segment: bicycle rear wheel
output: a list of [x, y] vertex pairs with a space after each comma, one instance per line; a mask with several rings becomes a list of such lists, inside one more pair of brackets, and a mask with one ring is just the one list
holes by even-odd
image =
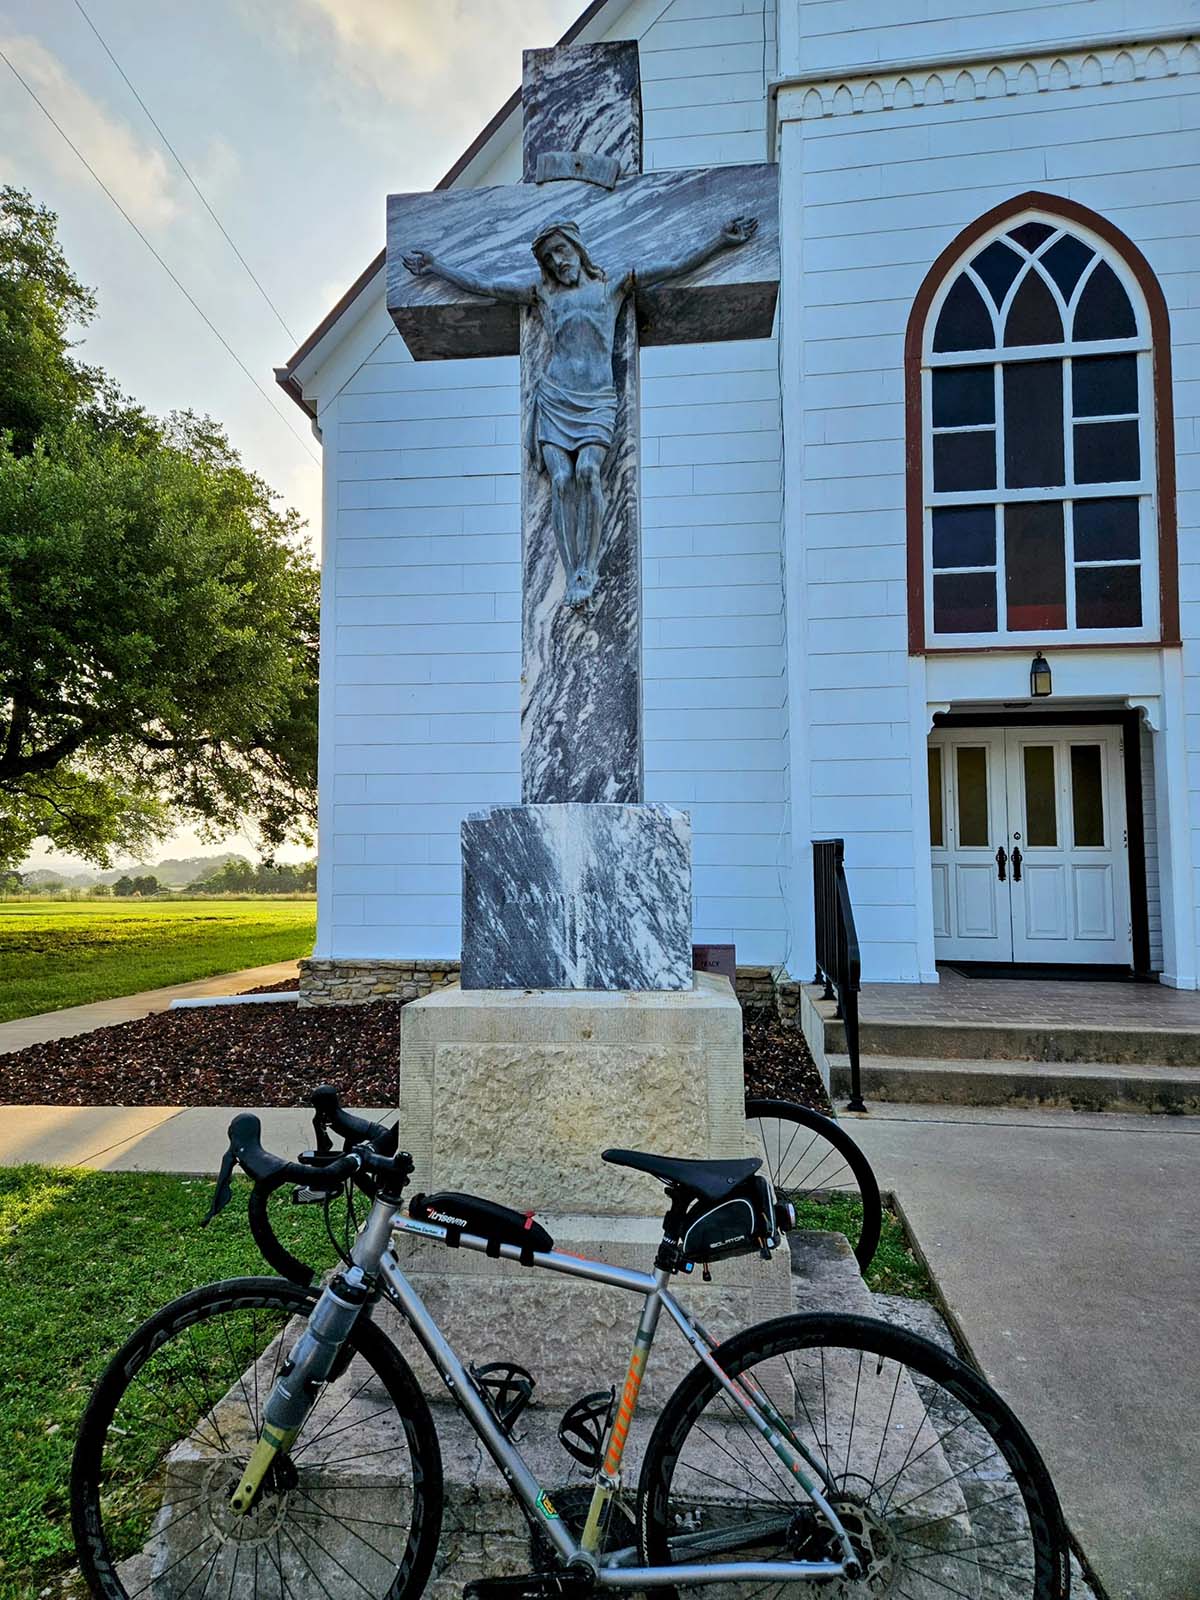
[[882, 1209], [878, 1186], [870, 1163], [844, 1127], [832, 1118], [806, 1107], [784, 1100], [752, 1097], [746, 1100], [746, 1114], [752, 1134], [762, 1143], [768, 1174], [775, 1189], [797, 1205], [799, 1227], [806, 1226], [805, 1208], [811, 1203], [832, 1202], [837, 1230], [845, 1233], [862, 1272], [867, 1270], [878, 1246], [882, 1223]]
[[[922, 1338], [866, 1317], [818, 1315], [785, 1317], [744, 1331], [715, 1352], [726, 1375], [757, 1381], [808, 1451], [864, 1568], [862, 1579], [804, 1583], [719, 1583], [686, 1590], [698, 1600], [754, 1600], [775, 1595], [818, 1600], [1065, 1600], [1069, 1590], [1069, 1553], [1055, 1492], [1034, 1444], [1009, 1408], [971, 1368]], [[638, 1491], [642, 1557], [651, 1566], [703, 1561], [839, 1560], [838, 1546], [811, 1499], [704, 1365], [694, 1368], [668, 1401], [649, 1444]]]
[[350, 1363], [341, 1376], [324, 1387], [294, 1444], [276, 1459], [253, 1510], [235, 1517], [228, 1504], [261, 1427], [261, 1408], [316, 1299], [312, 1293], [274, 1279], [240, 1279], [205, 1286], [169, 1304], [134, 1333], [103, 1374], [83, 1418], [71, 1476], [72, 1519], [79, 1560], [93, 1595], [113, 1600], [295, 1600], [311, 1595], [416, 1600], [429, 1577], [441, 1528], [442, 1488], [440, 1452], [428, 1407], [402, 1355], [371, 1322], [360, 1319], [346, 1344]]

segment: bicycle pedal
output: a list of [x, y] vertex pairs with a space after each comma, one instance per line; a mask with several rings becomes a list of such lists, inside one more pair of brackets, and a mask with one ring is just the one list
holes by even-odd
[[574, 1600], [592, 1591], [595, 1586], [595, 1575], [588, 1569], [581, 1566], [549, 1572], [537, 1572], [523, 1575], [478, 1579], [467, 1584], [463, 1590], [463, 1600]]
[[602, 1464], [604, 1442], [611, 1420], [616, 1398], [615, 1388], [588, 1393], [572, 1404], [563, 1415], [558, 1428], [558, 1438], [566, 1452], [589, 1473], [596, 1473]]
[[469, 1368], [469, 1374], [505, 1434], [510, 1435], [517, 1421], [531, 1401], [536, 1382], [532, 1374], [518, 1364], [509, 1362], [495, 1362]]

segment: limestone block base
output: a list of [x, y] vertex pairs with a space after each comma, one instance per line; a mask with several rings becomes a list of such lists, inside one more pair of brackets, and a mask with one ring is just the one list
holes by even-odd
[[653, 1178], [600, 1162], [601, 1150], [612, 1145], [678, 1156], [736, 1157], [755, 1153], [745, 1120], [741, 1009], [727, 980], [700, 975], [687, 991], [644, 993], [443, 989], [407, 1006], [400, 1050], [400, 1142], [415, 1158], [414, 1190], [453, 1189], [476, 1193], [515, 1206], [565, 1214], [646, 1216], [659, 1205]]
[[[404, 1271], [459, 1355], [469, 1365], [509, 1359], [529, 1369], [537, 1380], [536, 1401], [558, 1413], [585, 1393], [614, 1385], [620, 1392], [642, 1306], [640, 1295], [469, 1251], [398, 1237], [395, 1246]], [[788, 1252], [781, 1248], [768, 1263], [749, 1255], [713, 1265], [713, 1282], [704, 1284], [700, 1271], [674, 1278], [671, 1292], [715, 1337], [724, 1338], [747, 1325], [787, 1313], [792, 1307]], [[649, 1273], [662, 1233], [661, 1213], [645, 1217], [547, 1216], [543, 1219], [554, 1237], [556, 1250]], [[639, 1404], [656, 1411], [697, 1359], [672, 1320], [663, 1314]], [[392, 1308], [381, 1305], [376, 1316], [407, 1355], [431, 1397], [441, 1397], [442, 1386]], [[654, 1200], [655, 1180], [645, 1177], [647, 1202]]]

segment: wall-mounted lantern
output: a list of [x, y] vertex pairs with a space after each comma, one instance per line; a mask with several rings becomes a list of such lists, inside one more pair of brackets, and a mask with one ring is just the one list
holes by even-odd
[[1030, 691], [1033, 698], [1049, 697], [1052, 693], [1052, 672], [1049, 664], [1040, 651], [1033, 658], [1030, 671]]

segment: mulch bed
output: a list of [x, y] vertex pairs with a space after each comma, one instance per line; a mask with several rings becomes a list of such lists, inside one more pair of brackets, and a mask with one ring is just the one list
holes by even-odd
[[[402, 1008], [393, 1002], [366, 1005], [301, 1009], [288, 1005], [209, 1007], [173, 1011], [0, 1055], [0, 1104], [305, 1106], [312, 1089], [323, 1082], [334, 1085], [352, 1106], [385, 1106], [397, 1103]], [[799, 1030], [772, 1022], [750, 1022], [744, 1030], [747, 1093], [790, 1099], [827, 1110], [822, 1084]], [[294, 986], [294, 981], [254, 992], [278, 992]]]

